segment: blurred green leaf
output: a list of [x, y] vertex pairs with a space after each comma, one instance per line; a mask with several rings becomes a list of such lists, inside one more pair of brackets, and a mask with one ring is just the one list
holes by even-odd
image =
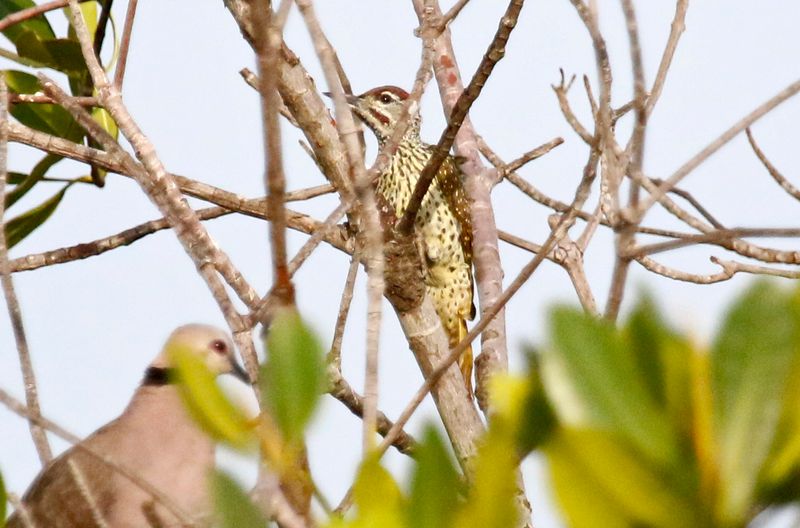
[[439, 528], [448, 526], [457, 509], [461, 484], [458, 474], [451, 461], [451, 456], [441, 437], [435, 428], [429, 425], [425, 429], [421, 441], [416, 450], [416, 465], [412, 480], [409, 508], [407, 508], [409, 525], [414, 528]]
[[690, 370], [692, 349], [690, 344], [666, 325], [664, 316], [659, 311], [653, 298], [645, 294], [636, 304], [622, 330], [623, 334], [630, 344], [637, 367], [654, 401], [660, 406], [666, 408], [671, 423], [687, 432], [690, 424], [691, 411]]
[[25, 175], [24, 180], [18, 184], [15, 188], [8, 192], [5, 197], [5, 207], [9, 208], [21, 198], [40, 181], [42, 180], [50, 168], [63, 158], [52, 154], [48, 154], [36, 164], [29, 175]]
[[282, 432], [291, 443], [301, 438], [305, 427], [312, 416], [325, 386], [325, 364], [321, 346], [312, 332], [304, 323], [297, 312], [288, 309], [282, 311], [273, 319], [266, 341], [268, 360], [262, 368], [262, 372], [260, 377], [262, 396]]
[[371, 528], [375, 527], [388, 528], [404, 528], [403, 513], [405, 506], [405, 501], [397, 484], [389, 472], [381, 466], [377, 456], [369, 455], [362, 464], [355, 482], [353, 492], [354, 502], [358, 509], [357, 515], [353, 522], [347, 526], [355, 528]]
[[719, 507], [722, 519], [726, 521], [741, 519], [750, 509], [757, 482], [757, 478], [773, 443], [782, 408], [789, 375], [795, 367], [800, 343], [800, 336], [798, 311], [787, 291], [770, 282], [760, 281], [748, 290], [731, 308], [713, 346], [710, 367], [715, 399], [714, 411], [719, 450], [718, 462], [722, 485]]
[[[10, 107], [10, 112], [20, 123], [35, 129], [49, 134], [68, 139], [74, 142], [80, 142], [84, 132], [67, 111], [57, 105], [49, 104], [15, 104]], [[41, 87], [36, 77], [25, 72], [14, 70], [6, 70], [5, 75], [9, 89], [16, 94], [31, 94], [40, 91]]]
[[7, 499], [7, 495], [2, 475], [0, 472], [0, 528], [5, 527], [6, 511]]
[[678, 450], [671, 426], [657, 407], [646, 387], [630, 347], [610, 323], [569, 308], [555, 308], [551, 314], [551, 333], [554, 347], [543, 354], [543, 360], [555, 363], [556, 376], [545, 381], [564, 387], [547, 387], [554, 394], [565, 391], [573, 394], [565, 403], [557, 398], [551, 399], [557, 410], [564, 404], [576, 407], [571, 411], [582, 416], [583, 426], [609, 427], [629, 439], [633, 445], [652, 460], [664, 466], [676, 464], [678, 460]]
[[508, 528], [516, 525], [518, 513], [515, 501], [517, 488], [516, 479], [518, 457], [516, 449], [516, 432], [507, 428], [505, 423], [500, 429], [491, 424], [488, 432], [485, 436], [479, 448], [474, 464], [474, 472], [471, 478], [471, 484], [466, 501], [458, 513], [454, 527], [459, 528]]
[[557, 418], [547, 398], [541, 376], [538, 354], [532, 349], [527, 350], [528, 366], [527, 381], [529, 388], [524, 403], [524, 419], [520, 424], [518, 436], [518, 448], [523, 457], [535, 449], [548, 438], [557, 425]]
[[37, 228], [41, 225], [51, 216], [58, 206], [64, 195], [71, 184], [67, 184], [56, 194], [41, 204], [18, 216], [8, 221], [4, 226], [7, 246], [10, 249], [33, 232]]
[[555, 492], [571, 527], [655, 526], [663, 528], [674, 527], [699, 527], [705, 524], [696, 517], [694, 506], [690, 501], [675, 494], [662, 474], [651, 468], [644, 459], [639, 458], [621, 438], [607, 432], [562, 428], [543, 446], [551, 472]]
[[172, 345], [167, 352], [176, 370], [180, 393], [190, 412], [197, 422], [210, 436], [238, 448], [249, 447], [254, 441], [253, 431], [246, 417], [239, 408], [231, 403], [216, 383], [216, 377], [194, 351], [182, 346]]
[[[40, 15], [8, 27], [2, 33], [15, 44], [18, 38], [24, 33], [29, 31], [44, 39], [55, 38], [55, 35], [49, 23], [44, 15]], [[1, 19], [13, 13], [37, 5], [31, 0], [3, 0], [0, 4], [0, 19]]]
[[245, 492], [231, 477], [217, 469], [212, 476], [212, 486], [215, 506], [220, 528], [263, 528], [267, 525], [267, 521]]

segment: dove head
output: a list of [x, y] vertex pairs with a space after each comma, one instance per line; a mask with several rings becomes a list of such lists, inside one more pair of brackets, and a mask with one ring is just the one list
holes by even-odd
[[176, 349], [184, 350], [194, 354], [203, 361], [211, 372], [218, 375], [230, 373], [246, 383], [251, 383], [248, 374], [235, 358], [233, 342], [227, 332], [209, 325], [195, 324], [189, 324], [178, 328], [170, 335], [161, 352], [151, 364], [149, 370], [167, 370], [172, 367], [170, 356]]

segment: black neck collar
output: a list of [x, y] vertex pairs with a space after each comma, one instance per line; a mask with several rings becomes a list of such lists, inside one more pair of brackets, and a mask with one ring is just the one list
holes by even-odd
[[170, 368], [156, 367], [151, 366], [146, 369], [142, 382], [142, 386], [162, 386], [170, 384], [174, 381], [174, 369]]

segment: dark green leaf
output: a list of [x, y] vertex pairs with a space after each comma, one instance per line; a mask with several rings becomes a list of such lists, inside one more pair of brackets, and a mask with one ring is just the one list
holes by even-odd
[[[559, 376], [553, 376], [552, 382], [560, 387], [548, 387], [548, 393], [571, 392], [576, 396], [565, 401], [551, 398], [551, 402], [563, 412], [578, 413], [585, 427], [605, 427], [617, 432], [630, 440], [632, 444], [652, 460], [664, 465], [674, 465], [678, 459], [677, 443], [670, 425], [648, 392], [629, 346], [611, 324], [573, 309], [557, 308], [551, 313], [551, 332], [554, 350], [543, 353], [543, 361], [552, 361], [551, 372], [557, 372]], [[569, 410], [563, 406], [572, 406]]]
[[[13, 104], [10, 109], [12, 116], [25, 125], [40, 131], [76, 142], [80, 141], [83, 136], [83, 131], [67, 111], [57, 105], [47, 104]], [[35, 76], [24, 72], [13, 70], [6, 70], [5, 75], [7, 84], [12, 92], [18, 94], [31, 94], [41, 90], [38, 80]]]
[[9, 249], [14, 246], [26, 237], [47, 220], [51, 216], [58, 206], [70, 184], [69, 184], [53, 196], [38, 206], [12, 219], [5, 224], [6, 243]]
[[557, 419], [546, 395], [541, 377], [541, 369], [536, 351], [529, 349], [527, 353], [528, 359], [528, 367], [527, 382], [530, 386], [524, 404], [524, 419], [520, 425], [519, 430], [518, 449], [523, 457], [536, 448], [554, 431], [557, 424]]
[[676, 333], [665, 324], [665, 319], [650, 296], [644, 295], [638, 302], [622, 330], [629, 343], [638, 369], [642, 374], [642, 378], [654, 401], [666, 408], [672, 424], [688, 433], [691, 411], [690, 384], [691, 346], [684, 338]]
[[[43, 39], [50, 39], [56, 37], [49, 23], [43, 14], [8, 27], [2, 33], [15, 44], [20, 35], [28, 31], [32, 32]], [[0, 3], [0, 20], [12, 13], [37, 5], [31, 0], [2, 0]]]
[[266, 347], [268, 351], [268, 362], [262, 367], [261, 384], [262, 395], [266, 404], [271, 410], [279, 427], [290, 442], [300, 438], [317, 405], [320, 396], [324, 390], [325, 376], [325, 365], [321, 348], [317, 339], [294, 310], [282, 310], [273, 320], [266, 341]]
[[796, 364], [800, 341], [798, 312], [790, 293], [769, 282], [761, 281], [748, 290], [732, 307], [714, 344], [711, 356], [711, 377], [714, 396], [715, 421], [719, 453], [718, 461], [722, 484], [720, 509], [724, 520], [741, 519], [752, 506], [751, 501], [756, 489], [758, 475], [773, 444], [787, 388], [787, 381]]
[[267, 525], [267, 521], [245, 492], [241, 488], [236, 481], [222, 471], [214, 471], [212, 485], [215, 506], [220, 528], [263, 528]]
[[416, 465], [412, 480], [410, 503], [407, 509], [410, 528], [438, 528], [448, 526], [458, 506], [458, 493], [461, 486], [458, 475], [451, 461], [451, 456], [441, 437], [433, 426], [427, 426], [423, 434], [422, 439], [416, 451]]
[[22, 183], [29, 175], [24, 173], [9, 171], [7, 174], [6, 180], [7, 184], [12, 185], [18, 185]]
[[51, 154], [47, 154], [33, 169], [30, 174], [12, 190], [7, 193], [5, 199], [5, 207], [9, 208], [21, 198], [41, 180], [52, 166], [63, 158], [59, 156]]

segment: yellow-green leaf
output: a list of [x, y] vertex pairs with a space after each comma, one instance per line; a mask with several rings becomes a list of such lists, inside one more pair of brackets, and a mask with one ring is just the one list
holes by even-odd
[[358, 510], [356, 518], [350, 526], [354, 528], [371, 528], [375, 527], [388, 528], [404, 528], [403, 515], [405, 507], [405, 500], [397, 484], [389, 472], [381, 466], [377, 456], [369, 455], [362, 464], [354, 485], [354, 502]]
[[67, 184], [59, 192], [41, 204], [18, 216], [7, 222], [4, 226], [7, 246], [10, 248], [14, 246], [30, 234], [47, 220], [57, 208], [65, 193], [71, 184]]
[[197, 422], [210, 436], [238, 448], [250, 447], [255, 440], [252, 428], [243, 412], [230, 402], [216, 383], [215, 376], [195, 352], [183, 346], [173, 346], [167, 349], [167, 353], [176, 370], [178, 385], [181, 395], [191, 414]]
[[635, 453], [619, 436], [605, 432], [562, 428], [544, 446], [556, 494], [571, 527], [625, 526], [692, 527], [702, 526], [696, 516], [694, 504], [676, 493], [674, 487], [669, 486], [667, 478]]

